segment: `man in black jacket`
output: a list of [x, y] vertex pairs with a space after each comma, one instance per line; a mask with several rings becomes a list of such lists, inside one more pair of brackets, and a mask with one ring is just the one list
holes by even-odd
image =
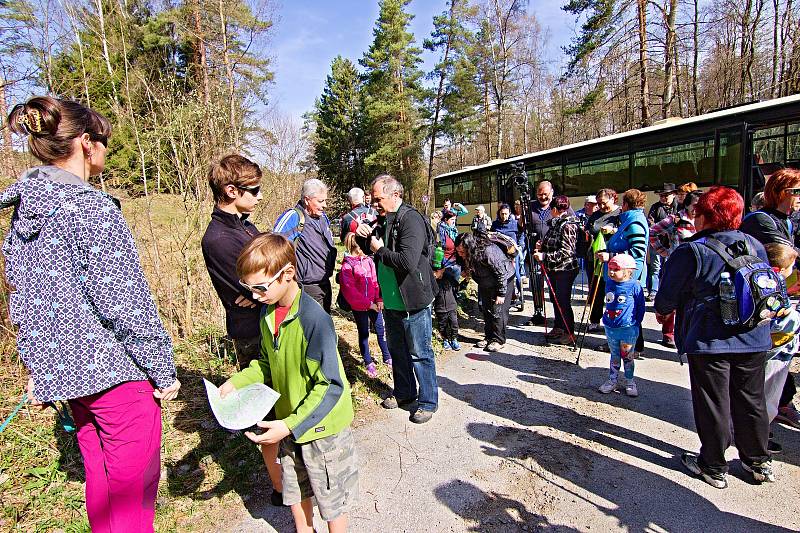
[[[678, 210], [678, 204], [676, 198], [676, 194], [677, 190], [674, 183], [664, 183], [663, 189], [655, 192], [659, 195], [659, 201], [653, 204], [649, 209], [647, 219], [651, 227], [669, 216], [676, 214]], [[663, 258], [650, 246], [648, 256], [648, 276], [646, 285], [648, 290], [647, 301], [654, 301], [659, 286], [661, 267]]]
[[384, 408], [410, 407], [416, 400], [417, 406], [410, 418], [413, 423], [426, 423], [438, 408], [438, 390], [434, 355], [431, 344], [432, 330], [431, 306], [438, 287], [432, 272], [429, 246], [431, 229], [425, 217], [402, 201], [403, 187], [392, 175], [381, 174], [372, 183], [373, 205], [377, 204], [378, 215], [386, 218], [374, 228], [366, 224], [361, 224], [355, 232], [365, 241], [362, 247], [374, 253], [383, 302], [387, 340], [392, 347], [394, 388], [393, 394], [382, 403]]

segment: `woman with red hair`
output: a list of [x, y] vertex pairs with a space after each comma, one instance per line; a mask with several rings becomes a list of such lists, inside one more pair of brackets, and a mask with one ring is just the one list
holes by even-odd
[[[771, 244], [781, 244], [793, 247], [797, 230], [789, 216], [800, 207], [800, 170], [792, 169], [781, 169], [770, 176], [766, 184], [764, 192], [764, 207], [746, 216], [742, 222], [740, 230], [754, 237], [764, 245]], [[793, 375], [789, 374], [786, 379], [781, 397], [779, 401], [779, 409], [776, 420], [800, 430], [800, 415], [792, 402], [797, 391]]]
[[657, 293], [654, 305], [657, 313], [663, 317], [676, 310], [675, 339], [679, 353], [687, 353], [695, 422], [701, 445], [700, 454], [684, 453], [681, 460], [688, 470], [716, 488], [725, 488], [728, 466], [724, 456], [733, 435], [743, 467], [758, 481], [774, 481], [770, 458], [767, 451], [769, 424], [764, 395], [765, 360], [771, 345], [769, 323], [751, 328], [722, 323], [719, 306], [719, 279], [727, 265], [720, 255], [705, 243], [713, 238], [724, 246], [735, 256], [749, 253], [768, 261], [764, 248], [756, 239], [737, 230], [740, 224], [744, 205], [742, 197], [735, 190], [716, 185], [702, 195], [695, 207], [695, 225], [698, 232], [683, 243], [671, 254], [664, 267], [661, 291]]

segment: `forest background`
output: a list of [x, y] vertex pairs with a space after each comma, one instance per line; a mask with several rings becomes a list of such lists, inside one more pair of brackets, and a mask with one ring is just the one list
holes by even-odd
[[[447, 0], [430, 36], [411, 34], [410, 0], [381, 0], [371, 44], [359, 58], [335, 57], [323, 90], [301, 124], [269, 103], [275, 51], [271, 40], [281, 8], [269, 0], [0, 0], [0, 186], [9, 183], [33, 162], [22, 138], [14, 138], [4, 122], [11, 108], [33, 94], [46, 93], [78, 100], [109, 116], [114, 127], [105, 171], [96, 184], [121, 198], [162, 317], [176, 343], [178, 362], [188, 381], [185, 404], [166, 418], [167, 426], [182, 433], [181, 439], [166, 438], [167, 485], [159, 502], [159, 522], [168, 529], [186, 526], [186, 516], [211, 516], [207, 500], [236, 493], [243, 501], [263, 479], [242, 473], [257, 470], [258, 458], [249, 447], [241, 465], [242, 443], [203, 436], [206, 420], [199, 375], [222, 377], [232, 369], [223, 336], [223, 311], [213, 292], [198, 248], [212, 207], [205, 175], [212, 160], [231, 151], [246, 153], [262, 166], [264, 200], [253, 218], [262, 230], [297, 200], [301, 180], [317, 175], [332, 187], [332, 216], [342, 212], [342, 193], [381, 172], [391, 172], [403, 181], [410, 201], [423, 208], [436, 174], [501, 158], [634, 129], [665, 118], [695, 116], [718, 108], [800, 92], [800, 3], [796, 0], [571, 0], [561, 8], [575, 20], [575, 34], [558, 58], [548, 56], [550, 34], [524, 0]], [[33, 412], [0, 440], [0, 527], [86, 529], [80, 493], [81, 471], [74, 443]], [[7, 414], [18, 400], [25, 373], [14, 349], [13, 328], [3, 311], [0, 356], [0, 413]], [[354, 358], [347, 371], [367, 399], [381, 390], [358, 373]], [[429, 71], [423, 71], [423, 49], [435, 59]], [[354, 340], [346, 338], [339, 345], [344, 352]]]

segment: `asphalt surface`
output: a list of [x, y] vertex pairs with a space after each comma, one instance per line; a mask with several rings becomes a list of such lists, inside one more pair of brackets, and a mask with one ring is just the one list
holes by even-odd
[[[700, 448], [693, 424], [687, 365], [680, 366], [677, 354], [659, 345], [660, 331], [651, 312], [645, 318], [646, 349], [644, 358], [635, 362], [639, 398], [630, 398], [618, 393], [603, 395], [596, 389], [607, 377], [608, 355], [585, 348], [578, 367], [575, 353], [564, 347], [543, 345], [543, 328], [518, 326], [528, 317], [514, 312], [505, 351], [489, 354], [471, 347], [480, 338], [474, 331], [463, 330], [463, 351], [446, 355], [438, 365], [440, 408], [431, 422], [421, 425], [411, 424], [406, 411], [370, 409], [355, 422], [360, 464], [361, 496], [359, 506], [351, 515], [351, 530], [361, 532], [396, 531], [422, 532], [499, 531], [761, 531], [800, 531], [800, 431], [773, 424], [775, 438], [785, 449], [773, 459], [777, 482], [757, 485], [742, 468], [732, 447], [728, 453], [731, 467], [728, 488], [720, 491], [687, 474], [680, 464], [680, 452]], [[271, 507], [264, 499], [253, 498], [225, 530], [238, 532], [293, 531], [290, 511]], [[602, 343], [601, 335], [588, 335], [587, 348]], [[316, 531], [328, 531], [317, 515]], [[575, 305], [577, 318], [582, 308]]]

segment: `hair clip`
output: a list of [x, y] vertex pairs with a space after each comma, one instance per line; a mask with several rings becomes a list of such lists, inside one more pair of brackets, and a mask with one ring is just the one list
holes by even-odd
[[27, 110], [24, 115], [18, 118], [18, 123], [24, 126], [26, 130], [29, 134], [37, 134], [42, 132], [41, 117], [41, 113], [36, 109]]

